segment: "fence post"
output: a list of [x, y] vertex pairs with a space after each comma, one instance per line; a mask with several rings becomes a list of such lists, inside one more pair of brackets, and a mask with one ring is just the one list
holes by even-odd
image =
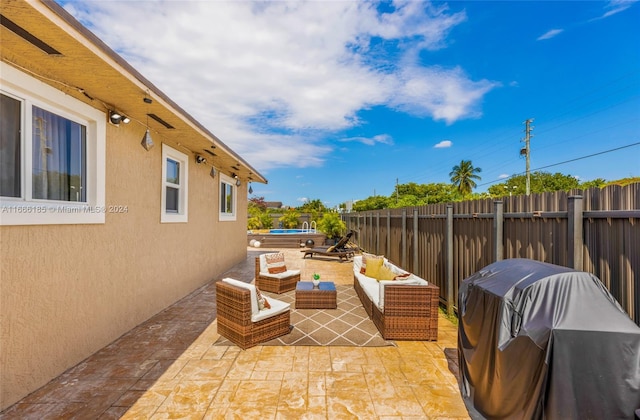
[[402, 208], [402, 234], [401, 238], [402, 238], [401, 261], [401, 267], [407, 267], [407, 212], [406, 208]]
[[503, 202], [498, 200], [499, 201], [494, 201], [494, 221], [493, 225], [494, 243], [494, 249], [495, 261], [499, 261], [503, 260], [504, 256], [504, 236], [503, 232], [504, 226], [504, 211]]
[[390, 255], [391, 243], [390, 245], [391, 239], [391, 212], [389, 209], [387, 212], [387, 230], [386, 251], [386, 255], [388, 256]]
[[375, 250], [376, 255], [380, 255], [380, 249], [379, 251], [380, 245], [380, 213], [378, 210], [376, 213], [376, 252]]
[[446, 208], [446, 260], [447, 294], [447, 300], [446, 304], [447, 310], [447, 314], [451, 317], [454, 313], [453, 281], [453, 240], [453, 205], [448, 204]]
[[583, 196], [568, 196], [568, 249], [569, 253], [568, 258], [568, 266], [581, 271], [583, 270], [583, 215]]
[[413, 272], [418, 274], [419, 270], [419, 263], [418, 242], [418, 231], [419, 227], [418, 220], [418, 209], [414, 207], [413, 216]]

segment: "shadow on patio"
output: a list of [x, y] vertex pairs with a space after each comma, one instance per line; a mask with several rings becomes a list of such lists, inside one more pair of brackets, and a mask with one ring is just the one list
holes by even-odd
[[[470, 418], [458, 390], [457, 330], [455, 326], [442, 316], [439, 321], [438, 342], [417, 342], [397, 341], [394, 347], [349, 347], [257, 346], [244, 351], [235, 346], [213, 346], [217, 339], [215, 281], [227, 277], [248, 281], [254, 278], [254, 257], [268, 250], [248, 249], [248, 259], [132, 330], [0, 414], [1, 419], [38, 419], [57, 418], [102, 419], [186, 418], [201, 419], [230, 418], [400, 418]], [[315, 271], [338, 284], [353, 284], [351, 263], [325, 259], [304, 259], [298, 249], [283, 249], [288, 267], [301, 268], [301, 280], [309, 280]]]

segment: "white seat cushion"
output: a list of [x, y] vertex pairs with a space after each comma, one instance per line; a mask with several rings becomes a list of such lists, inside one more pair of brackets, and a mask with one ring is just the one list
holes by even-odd
[[356, 273], [356, 276], [364, 292], [371, 301], [378, 307], [379, 295], [379, 285], [377, 280], [370, 277], [365, 276], [364, 274]]
[[251, 303], [252, 316], [256, 315], [259, 311], [258, 305], [257, 294], [255, 285], [251, 284], [245, 283], [241, 281], [229, 278], [224, 278], [222, 281], [238, 287], [250, 290], [251, 296], [250, 295]]
[[265, 296], [269, 303], [272, 308], [260, 310], [256, 313], [252, 314], [252, 322], [257, 322], [288, 311], [290, 310], [290, 304], [276, 299]]
[[284, 272], [275, 274], [272, 274], [267, 271], [260, 271], [260, 276], [275, 278], [280, 279], [287, 278], [295, 275], [299, 275], [300, 274], [300, 270], [291, 270], [291, 269]]

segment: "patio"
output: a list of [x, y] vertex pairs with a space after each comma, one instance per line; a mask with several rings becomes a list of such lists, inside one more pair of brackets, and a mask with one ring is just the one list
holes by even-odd
[[[129, 332], [0, 414], [1, 419], [38, 419], [69, 418], [92, 419], [153, 419], [176, 418], [201, 419], [234, 418], [283, 418], [341, 418], [384, 419], [388, 418], [453, 419], [469, 418], [457, 385], [457, 328], [443, 316], [439, 321], [438, 342], [415, 342], [397, 341], [395, 347], [343, 347], [257, 346], [244, 351], [235, 346], [213, 346], [218, 338], [215, 317], [215, 282], [212, 281]], [[319, 258], [305, 259], [298, 249], [283, 249], [288, 267], [302, 269], [301, 278], [308, 281], [315, 271], [338, 284], [353, 284], [351, 263]], [[246, 280], [254, 278], [254, 257], [268, 250], [249, 248], [247, 260], [220, 276]]]

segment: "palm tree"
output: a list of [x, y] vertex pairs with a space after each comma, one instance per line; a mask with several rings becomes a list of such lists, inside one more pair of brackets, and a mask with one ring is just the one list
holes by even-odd
[[474, 180], [479, 180], [482, 178], [477, 174], [481, 172], [481, 168], [476, 168], [473, 166], [471, 161], [462, 160], [460, 164], [453, 167], [449, 175], [452, 183], [456, 186], [459, 192], [464, 196], [470, 194], [477, 185]]

